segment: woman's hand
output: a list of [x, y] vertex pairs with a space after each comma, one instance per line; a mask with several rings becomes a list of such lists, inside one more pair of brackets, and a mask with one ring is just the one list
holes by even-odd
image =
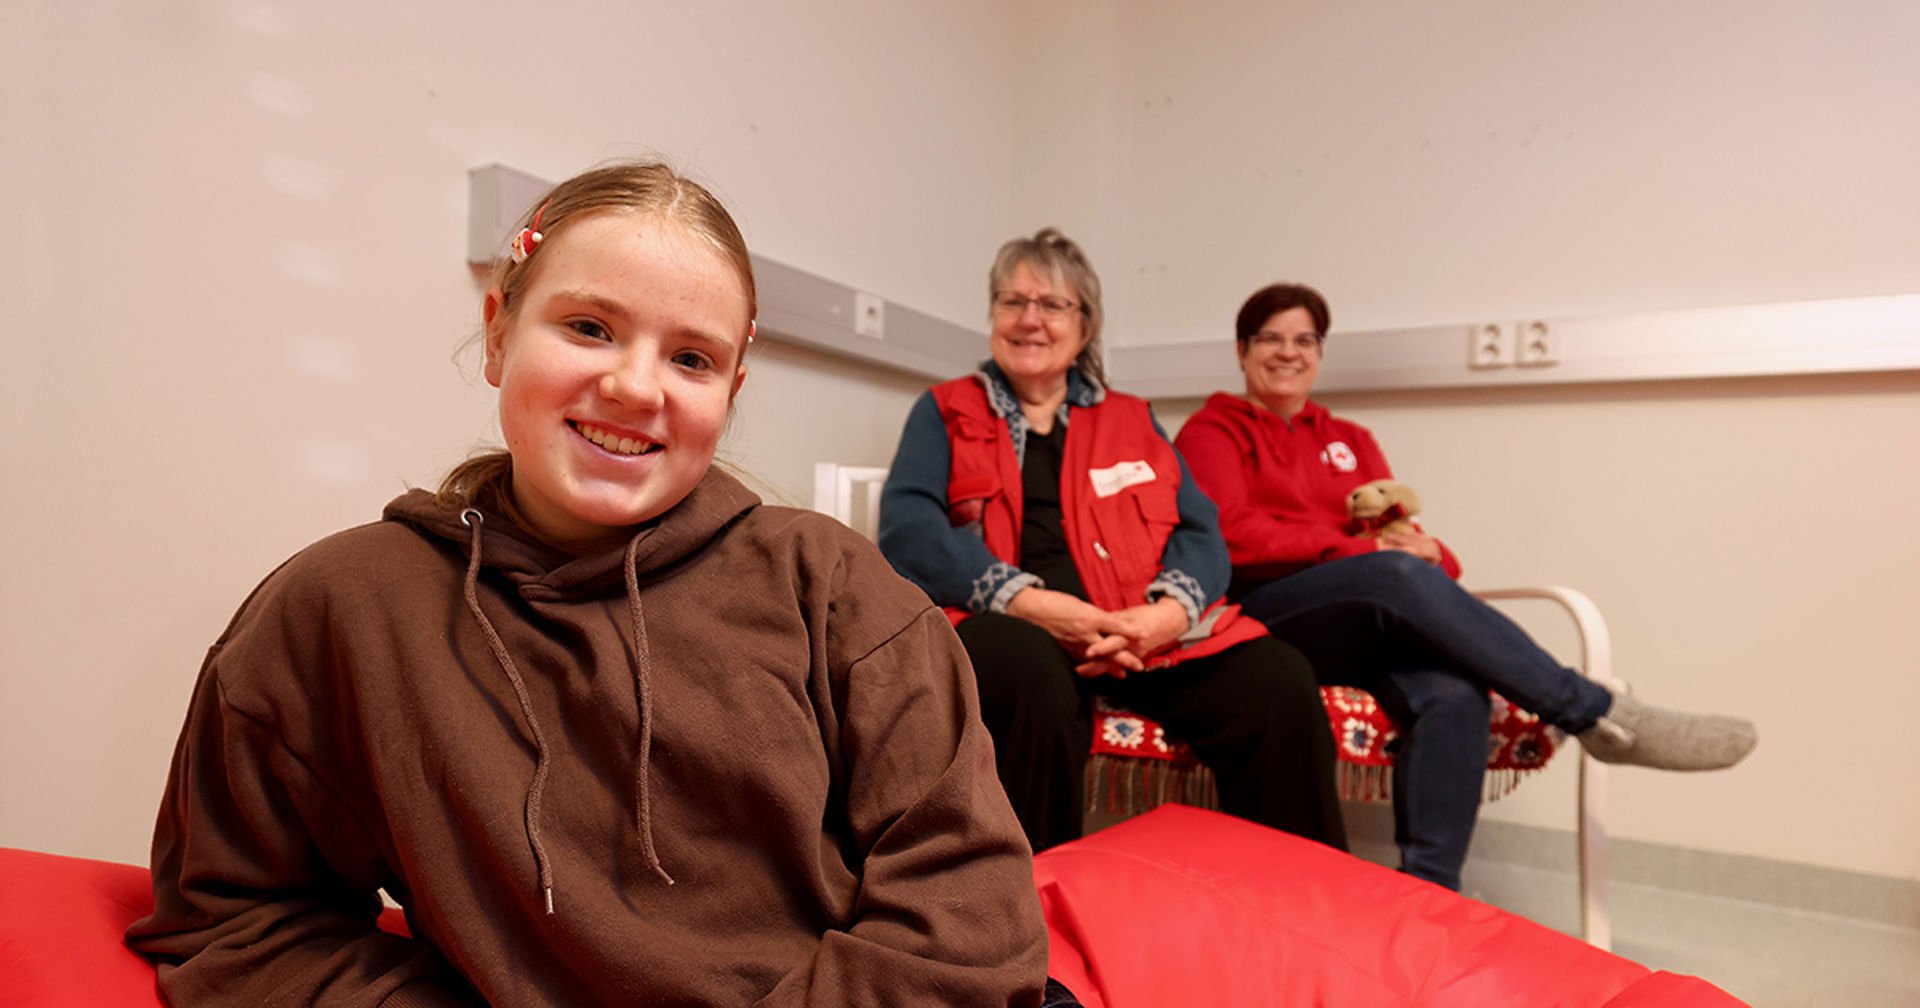
[[1122, 677], [1131, 672], [1145, 671], [1147, 659], [1170, 645], [1189, 629], [1190, 623], [1186, 610], [1177, 600], [1164, 597], [1152, 603], [1104, 614], [1099, 626], [1106, 635], [1086, 648], [1084, 656], [1087, 660], [1075, 669], [1082, 676], [1108, 675]]
[[1443, 557], [1438, 540], [1421, 532], [1385, 532], [1378, 539], [1378, 549], [1391, 549], [1409, 553], [1438, 566], [1443, 564]]
[[1038, 587], [1028, 587], [1017, 593], [1004, 609], [1007, 614], [1033, 623], [1051, 635], [1072, 653], [1078, 655], [1107, 636], [1105, 621], [1112, 615], [1073, 595]]

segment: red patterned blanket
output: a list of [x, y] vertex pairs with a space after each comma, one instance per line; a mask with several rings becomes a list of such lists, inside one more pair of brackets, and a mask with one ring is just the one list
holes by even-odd
[[[1189, 800], [1195, 788], [1212, 783], [1191, 750], [1183, 743], [1168, 738], [1163, 728], [1152, 720], [1095, 699], [1095, 723], [1091, 751], [1106, 780], [1097, 788], [1106, 794], [1108, 808], [1156, 805], [1165, 799], [1205, 805], [1209, 802]], [[1359, 801], [1386, 801], [1391, 799], [1391, 771], [1399, 729], [1369, 692], [1348, 686], [1325, 686], [1320, 690], [1336, 746], [1342, 798]], [[1562, 733], [1497, 694], [1492, 694], [1486, 798], [1492, 801], [1510, 792], [1525, 774], [1546, 765], [1563, 738]], [[1125, 800], [1120, 793], [1144, 785], [1154, 792], [1142, 802]], [[1158, 763], [1128, 765], [1099, 757], [1117, 757], [1120, 761], [1150, 760]], [[1088, 795], [1099, 805], [1099, 793]]]

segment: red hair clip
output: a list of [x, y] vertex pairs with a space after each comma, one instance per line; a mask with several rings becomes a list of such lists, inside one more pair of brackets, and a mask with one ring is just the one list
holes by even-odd
[[543, 234], [530, 228], [523, 228], [514, 238], [510, 245], [510, 256], [515, 263], [524, 263], [536, 245], [544, 238]]
[[544, 202], [530, 220], [530, 226], [523, 228], [512, 240], [509, 247], [510, 256], [515, 263], [523, 263], [532, 253], [535, 247], [543, 240], [544, 236], [539, 230], [544, 212], [548, 204]]

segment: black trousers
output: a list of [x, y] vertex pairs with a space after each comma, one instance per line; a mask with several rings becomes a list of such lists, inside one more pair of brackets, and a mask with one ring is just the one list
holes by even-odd
[[1216, 776], [1223, 811], [1345, 850], [1347, 842], [1335, 784], [1333, 742], [1311, 666], [1297, 650], [1274, 638], [1263, 638], [1165, 669], [1118, 678], [1080, 676], [1073, 670], [1078, 661], [1037, 625], [1004, 614], [988, 613], [965, 619], [956, 629], [973, 662], [984, 721], [994, 739], [998, 774], [1035, 851], [1080, 837], [1083, 827], [1083, 785], [1092, 728], [1090, 702], [1094, 694], [1158, 722], [1175, 738], [1188, 744]]

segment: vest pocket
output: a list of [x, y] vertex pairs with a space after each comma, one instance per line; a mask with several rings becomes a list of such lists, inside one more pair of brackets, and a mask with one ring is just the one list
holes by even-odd
[[[949, 522], [955, 528], [978, 528], [982, 526], [987, 505], [1002, 494], [1001, 480], [992, 446], [995, 431], [992, 427], [963, 416], [950, 420], [950, 433], [961, 446], [953, 454], [947, 491]], [[983, 447], [968, 442], [984, 443]]]
[[1090, 502], [1098, 542], [1106, 551], [1114, 573], [1127, 597], [1127, 606], [1144, 601], [1144, 589], [1160, 571], [1165, 542], [1178, 522], [1177, 505], [1162, 494], [1140, 493], [1130, 489], [1104, 498], [1093, 498]]

